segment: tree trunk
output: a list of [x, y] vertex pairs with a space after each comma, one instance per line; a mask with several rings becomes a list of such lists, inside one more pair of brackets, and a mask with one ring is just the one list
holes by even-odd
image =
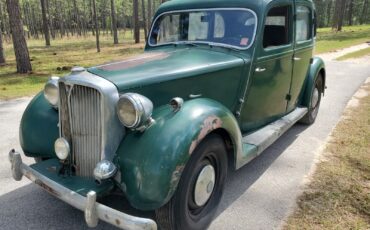
[[337, 26], [338, 17], [339, 13], [339, 9], [340, 1], [342, 0], [336, 0], [334, 3], [334, 10], [332, 22], [332, 29], [335, 30]]
[[18, 0], [6, 0], [7, 7], [9, 18], [9, 22], [11, 30], [14, 49], [17, 65], [17, 73], [27, 73], [32, 70], [31, 62], [30, 61], [29, 54], [26, 41], [24, 35], [23, 25], [20, 10], [19, 4]]
[[95, 28], [96, 42], [97, 52], [100, 52], [100, 48], [99, 33], [99, 28], [97, 16], [96, 9], [96, 4], [95, 0], [91, 0], [93, 1], [93, 12], [94, 16]]
[[340, 8], [339, 15], [337, 23], [337, 31], [342, 31], [343, 21], [345, 14], [346, 4], [346, 0], [340, 0]]
[[332, 3], [333, 4], [332, 0], [329, 0], [327, 7], [327, 21], [325, 26], [329, 26], [331, 21]]
[[46, 7], [46, 0], [40, 0], [41, 2], [42, 13], [43, 29], [45, 40], [45, 42], [46, 46], [50, 46], [50, 37], [49, 30], [48, 17]]
[[347, 17], [348, 19], [348, 25], [351, 26], [353, 25], [353, 12], [354, 0], [350, 0], [348, 6], [348, 13]]
[[81, 30], [80, 19], [79, 10], [77, 5], [76, 0], [73, 0], [74, 14], [74, 18], [76, 25], [76, 29], [79, 36], [81, 36], [82, 35]]
[[342, 30], [343, 20], [344, 15], [345, 11], [346, 0], [336, 0], [335, 5], [335, 10], [333, 20], [332, 29], [338, 31], [338, 32]]
[[363, 24], [367, 22], [367, 16], [368, 18], [367, 12], [368, 4], [368, 0], [364, 0], [363, 6], [362, 8], [362, 12], [360, 18], [360, 24]]
[[152, 13], [153, 11], [152, 0], [148, 0], [148, 28], [147, 26], [149, 32], [151, 26], [152, 20]]
[[51, 0], [46, 0], [46, 6], [48, 18], [46, 19], [48, 19], [49, 27], [50, 34], [53, 40], [54, 39], [55, 39], [54, 21], [53, 18], [50, 13], [49, 1], [53, 1]]
[[112, 27], [114, 42], [114, 44], [118, 44], [118, 40], [117, 25], [116, 14], [115, 9], [114, 0], [111, 0], [111, 9]]
[[145, 42], [147, 39], [147, 35], [148, 37], [147, 30], [147, 23], [146, 18], [145, 5], [145, 1], [143, 0], [141, 0], [142, 8], [142, 14], [143, 24], [144, 32]]
[[3, 44], [2, 34], [1, 25], [0, 26], [0, 66], [5, 64], [6, 63], [4, 51]]
[[133, 0], [133, 10], [134, 26], [134, 33], [135, 43], [140, 43], [140, 32], [139, 17], [138, 0]]

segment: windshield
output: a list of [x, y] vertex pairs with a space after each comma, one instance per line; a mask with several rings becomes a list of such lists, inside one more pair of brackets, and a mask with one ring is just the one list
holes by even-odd
[[156, 20], [151, 31], [149, 42], [149, 45], [154, 46], [175, 43], [206, 43], [214, 45], [227, 46], [231, 46], [240, 49], [246, 49], [250, 47], [255, 36], [257, 21], [255, 14], [251, 11], [246, 9], [216, 9], [212, 10], [196, 10], [161, 14]]

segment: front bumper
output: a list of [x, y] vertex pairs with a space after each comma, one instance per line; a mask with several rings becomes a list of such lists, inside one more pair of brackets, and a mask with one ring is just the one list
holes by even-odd
[[96, 202], [97, 195], [95, 191], [89, 191], [86, 197], [79, 194], [59, 184], [45, 176], [29, 166], [22, 163], [22, 159], [20, 153], [16, 152], [13, 150], [9, 152], [9, 158], [11, 165], [12, 175], [15, 180], [20, 181], [24, 175], [33, 182], [41, 187], [51, 194], [74, 207], [84, 212], [86, 224], [90, 227], [96, 227], [99, 219], [100, 219], [117, 227], [122, 229], [135, 230], [156, 230], [157, 226], [154, 220], [132, 216], [116, 210], [102, 204]]

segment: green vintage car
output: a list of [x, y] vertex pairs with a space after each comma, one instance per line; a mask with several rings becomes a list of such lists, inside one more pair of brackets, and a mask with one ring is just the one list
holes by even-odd
[[[143, 55], [86, 69], [79, 67], [74, 68], [71, 74], [62, 78], [52, 77], [47, 83], [44, 90], [32, 100], [24, 113], [20, 127], [20, 141], [25, 156], [36, 158], [37, 163], [30, 166], [23, 164], [20, 153], [13, 150], [9, 154], [14, 180], [21, 180], [23, 175], [60, 199], [83, 211], [88, 226], [95, 227], [99, 219], [123, 229], [206, 229], [211, 222], [223, 193], [228, 167], [239, 169], [261, 153], [297, 122], [312, 124], [317, 116], [321, 99], [325, 89], [325, 67], [321, 58], [312, 58], [315, 40], [315, 12], [312, 0], [172, 0], [161, 5], [155, 15]], [[139, 210], [155, 212], [155, 220], [134, 216], [118, 211], [97, 201], [113, 192], [122, 194], [122, 201], [127, 199], [132, 207]]]

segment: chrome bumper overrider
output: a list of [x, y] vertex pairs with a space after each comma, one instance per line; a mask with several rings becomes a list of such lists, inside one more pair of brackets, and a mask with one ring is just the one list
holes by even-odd
[[116, 210], [104, 205], [96, 202], [96, 192], [90, 191], [85, 197], [59, 184], [41, 174], [32, 168], [22, 163], [22, 159], [20, 153], [16, 152], [13, 150], [9, 152], [9, 159], [11, 164], [12, 176], [16, 181], [20, 181], [23, 175], [36, 184], [40, 186], [48, 192], [53, 195], [74, 207], [84, 212], [86, 222], [89, 227], [96, 227], [99, 219], [111, 224], [122, 229], [137, 230], [156, 230], [157, 226], [154, 220], [132, 216]]

